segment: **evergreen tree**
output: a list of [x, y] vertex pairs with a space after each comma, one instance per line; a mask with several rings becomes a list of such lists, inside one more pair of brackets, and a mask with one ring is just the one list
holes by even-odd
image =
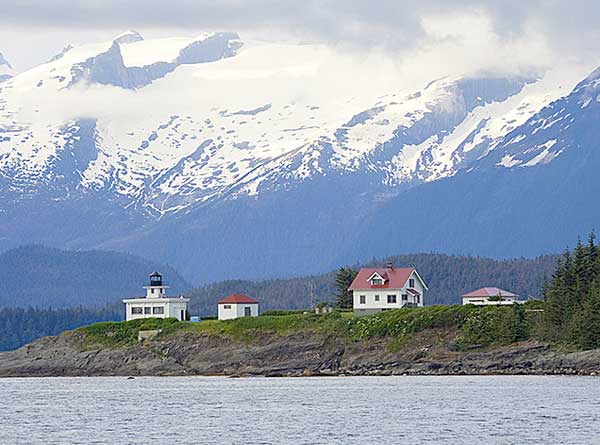
[[527, 322], [525, 311], [521, 304], [513, 304], [513, 314], [512, 337], [512, 341], [523, 341], [529, 337], [529, 328]]
[[579, 325], [579, 344], [582, 349], [589, 349], [600, 348], [600, 282], [597, 280], [583, 302], [580, 316], [578, 317]]
[[337, 287], [336, 302], [337, 306], [341, 308], [352, 308], [353, 304], [352, 293], [349, 288], [357, 274], [357, 271], [349, 268], [341, 267], [338, 271], [336, 275], [336, 289]]

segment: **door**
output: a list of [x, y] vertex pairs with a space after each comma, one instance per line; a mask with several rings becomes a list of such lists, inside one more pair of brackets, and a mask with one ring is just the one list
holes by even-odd
[[181, 310], [180, 313], [180, 321], [185, 321], [185, 310]]
[[245, 307], [244, 310], [244, 316], [246, 317], [250, 317], [252, 315], [251, 312], [251, 307]]

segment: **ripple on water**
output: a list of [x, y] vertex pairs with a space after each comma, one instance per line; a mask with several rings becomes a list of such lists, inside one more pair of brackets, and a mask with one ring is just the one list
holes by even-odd
[[381, 443], [436, 444], [600, 444], [600, 379], [591, 377], [529, 376], [440, 377], [397, 377], [277, 378], [231, 379], [210, 377], [154, 378], [56, 378], [0, 379], [0, 419], [2, 426], [0, 443], [82, 444], [99, 443], [136, 444], [140, 443], [169, 444], [215, 443], [232, 444], [377, 444]]

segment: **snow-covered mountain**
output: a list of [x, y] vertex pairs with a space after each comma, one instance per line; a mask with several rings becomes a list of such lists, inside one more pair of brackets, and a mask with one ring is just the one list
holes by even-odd
[[[409, 195], [416, 197], [425, 186], [488, 171], [520, 171], [553, 163], [575, 142], [572, 136], [563, 136], [582, 114], [596, 107], [596, 73], [568, 94], [587, 70], [559, 67], [535, 77], [474, 75], [424, 79], [422, 87], [405, 86], [395, 70], [383, 71], [380, 65], [359, 63], [334, 48], [318, 45], [287, 45], [243, 41], [235, 33], [206, 33], [195, 38], [146, 39], [132, 30], [108, 42], [79, 46], [68, 45], [48, 62], [0, 83], [0, 215], [4, 214], [0, 244], [8, 248], [26, 239], [74, 247], [107, 247], [163, 256], [193, 278], [208, 278], [196, 274], [196, 263], [210, 253], [213, 266], [202, 268], [214, 278], [229, 277], [228, 267], [247, 268], [234, 275], [247, 277], [282, 274], [281, 256], [296, 255], [295, 265], [306, 264], [314, 246], [326, 245], [329, 251], [321, 253], [322, 259], [298, 271], [309, 272], [377, 253], [367, 248], [340, 248], [367, 219]], [[435, 242], [410, 245], [411, 250], [436, 249]], [[255, 258], [263, 245], [272, 258]], [[325, 225], [337, 225], [340, 239]], [[336, 211], [349, 215], [342, 224]], [[377, 231], [378, 220], [365, 229]], [[493, 254], [521, 253], [508, 249]], [[394, 212], [393, 218], [411, 218]]]

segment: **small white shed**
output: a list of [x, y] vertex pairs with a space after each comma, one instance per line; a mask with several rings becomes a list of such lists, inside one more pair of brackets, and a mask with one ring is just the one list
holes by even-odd
[[234, 294], [220, 300], [218, 303], [218, 320], [226, 320], [244, 317], [254, 317], [258, 316], [259, 302], [248, 296], [243, 294]]

